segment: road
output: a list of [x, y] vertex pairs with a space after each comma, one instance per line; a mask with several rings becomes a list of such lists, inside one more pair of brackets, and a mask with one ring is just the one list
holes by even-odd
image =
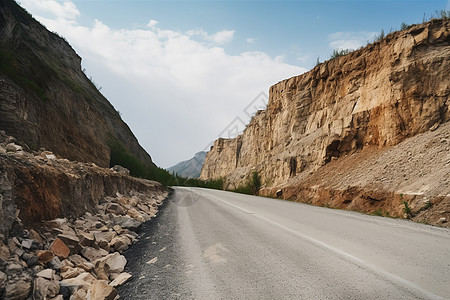
[[123, 299], [359, 299], [450, 299], [450, 230], [401, 220], [365, 215], [353, 212], [329, 209], [280, 200], [250, 196], [214, 190], [178, 187], [154, 223], [149, 225], [142, 233], [140, 242], [127, 252], [128, 264], [127, 269], [135, 277], [118, 290]]

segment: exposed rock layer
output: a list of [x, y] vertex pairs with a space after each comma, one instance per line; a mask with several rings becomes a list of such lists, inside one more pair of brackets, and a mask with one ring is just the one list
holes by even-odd
[[153, 165], [150, 157], [140, 145], [128, 126], [123, 122], [119, 114], [114, 108], [101, 94], [92, 82], [86, 77], [81, 68], [81, 59], [64, 39], [50, 32], [35, 20], [12, 0], [0, 0], [0, 128], [34, 150], [38, 150], [42, 147], [70, 160], [95, 163], [100, 166], [109, 166], [111, 153], [110, 142], [119, 142], [128, 152], [147, 165]]
[[[323, 63], [305, 74], [282, 81], [270, 88], [268, 107], [253, 117], [243, 134], [234, 139], [218, 139], [207, 156], [201, 174], [202, 179], [226, 177], [226, 188], [231, 189], [244, 184], [252, 170], [258, 171], [264, 184], [262, 193], [274, 195], [274, 191], [283, 187], [293, 187], [301, 185], [307, 174], [314, 178], [315, 172], [331, 161], [355, 152], [376, 148], [388, 148], [450, 120], [450, 20], [434, 20], [427, 23], [411, 26], [406, 30], [390, 34], [384, 39], [347, 55]], [[332, 195], [323, 192], [316, 204], [322, 204]], [[310, 194], [306, 193], [294, 197], [299, 201], [309, 201]], [[376, 189], [390, 188], [387, 184]]]

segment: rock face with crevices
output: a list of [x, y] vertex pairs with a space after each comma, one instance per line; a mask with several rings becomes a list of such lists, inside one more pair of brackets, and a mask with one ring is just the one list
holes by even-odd
[[276, 190], [297, 185], [305, 178], [331, 162], [358, 151], [375, 148], [386, 149], [400, 143], [406, 139], [434, 129], [450, 120], [450, 20], [433, 20], [423, 24], [411, 26], [405, 30], [389, 34], [383, 39], [351, 53], [323, 63], [306, 73], [280, 82], [272, 86], [269, 91], [269, 102], [267, 108], [254, 116], [242, 134], [235, 139], [217, 139], [208, 153], [201, 174], [201, 179], [225, 178], [225, 188], [232, 189], [244, 184], [254, 170], [262, 177], [263, 187], [262, 194], [274, 194]]
[[121, 147], [128, 153], [147, 165], [154, 166], [151, 158], [139, 144], [136, 138], [115, 109], [81, 70], [81, 59], [64, 39], [49, 31], [32, 17], [13, 0], [0, 0], [0, 128], [33, 150], [38, 150], [43, 147], [62, 157], [75, 161], [86, 162], [93, 162], [100, 166], [109, 167], [114, 150]]

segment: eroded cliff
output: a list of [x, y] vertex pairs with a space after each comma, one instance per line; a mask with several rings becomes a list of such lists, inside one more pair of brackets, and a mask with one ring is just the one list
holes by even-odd
[[0, 128], [16, 138], [20, 143], [25, 144], [33, 150], [38, 150], [43, 147], [61, 156], [75, 161], [92, 162], [105, 167], [109, 166], [112, 153], [123, 149], [146, 165], [153, 166], [151, 158], [141, 146], [127, 125], [122, 120], [119, 114], [81, 70], [81, 59], [64, 39], [49, 31], [34, 19], [13, 0], [0, 0]]
[[[406, 30], [390, 34], [382, 40], [346, 55], [323, 63], [305, 74], [282, 81], [272, 86], [269, 91], [269, 102], [267, 108], [254, 116], [242, 134], [234, 139], [218, 139], [207, 155], [201, 174], [202, 179], [225, 177], [226, 189], [233, 189], [246, 182], [250, 173], [257, 170], [263, 181], [262, 194], [275, 195], [276, 190], [290, 188], [290, 193], [284, 193], [285, 198], [306, 202], [316, 199], [315, 204], [329, 203], [330, 193], [322, 193], [327, 188], [317, 189], [317, 182], [309, 186], [304, 184], [308, 178], [323, 179], [324, 174], [318, 172], [334, 161], [354, 153], [368, 153], [376, 149], [387, 149], [404, 141], [450, 120], [450, 20], [434, 20], [423, 24], [411, 26]], [[346, 199], [345, 208], [373, 211], [381, 206], [361, 207], [351, 207], [352, 201], [362, 195], [356, 191], [352, 198]], [[371, 182], [368, 178], [365, 182], [349, 182], [349, 187], [354, 186], [362, 190], [373, 191], [369, 186]], [[392, 191], [395, 187], [384, 184], [375, 189]], [[294, 188], [300, 186], [304, 189], [315, 187], [308, 193], [300, 193]], [[447, 186], [441, 189], [439, 196], [445, 197], [448, 192], [448, 181]], [[449, 175], [450, 164], [443, 164], [443, 174]], [[339, 183], [339, 177], [328, 183], [331, 190], [334, 183]], [[394, 212], [398, 215], [401, 208], [396, 207]], [[434, 172], [433, 166], [424, 172]]]

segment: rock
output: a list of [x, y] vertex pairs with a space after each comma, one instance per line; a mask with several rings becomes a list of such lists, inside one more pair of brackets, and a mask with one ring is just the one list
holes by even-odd
[[87, 271], [81, 268], [74, 268], [68, 267], [63, 271], [61, 273], [61, 277], [64, 279], [74, 278], [83, 273]]
[[114, 225], [113, 227], [114, 231], [118, 234], [121, 234], [126, 230], [122, 229], [122, 227], [120, 225]]
[[26, 259], [26, 263], [28, 267], [31, 267], [35, 265], [39, 262], [39, 257], [34, 255], [32, 255], [27, 261]]
[[115, 165], [111, 168], [115, 171], [122, 174], [126, 175], [130, 175], [130, 171], [127, 169], [119, 165]]
[[5, 261], [9, 258], [10, 254], [10, 252], [9, 248], [5, 245], [0, 245], [0, 259], [4, 261]]
[[70, 249], [70, 253], [71, 255], [76, 254], [82, 249], [81, 245], [79, 244], [80, 240], [74, 235], [63, 234], [59, 234], [58, 237], [61, 241], [63, 241], [66, 246]]
[[90, 285], [97, 279], [91, 274], [86, 272], [81, 274], [74, 278], [66, 279], [62, 280], [60, 284], [63, 286], [67, 287], [73, 291], [74, 291], [79, 287], [90, 287]]
[[88, 292], [87, 298], [93, 300], [114, 300], [117, 295], [117, 292], [114, 287], [113, 287], [109, 285], [104, 281], [100, 280], [95, 280], [92, 284]]
[[6, 147], [6, 151], [8, 152], [12, 152], [14, 153], [18, 151], [21, 151], [22, 149], [22, 147], [13, 143], [9, 143]]
[[51, 261], [55, 256], [53, 252], [49, 250], [40, 250], [37, 252], [37, 256], [41, 262], [45, 264]]
[[117, 215], [121, 215], [125, 214], [125, 212], [124, 208], [120, 205], [116, 203], [109, 203], [105, 204], [105, 212], [110, 213], [116, 214]]
[[113, 248], [117, 251], [124, 251], [128, 249], [129, 245], [131, 245], [131, 241], [128, 237], [124, 236], [118, 236], [111, 240], [110, 246], [115, 247]]
[[54, 270], [50, 269], [44, 269], [44, 270], [36, 274], [36, 276], [44, 278], [50, 280], [52, 280], [54, 275]]
[[55, 270], [59, 270], [61, 269], [63, 265], [60, 259], [58, 259], [60, 258], [56, 256], [48, 263], [51, 268]]
[[9, 263], [6, 268], [5, 273], [10, 277], [14, 275], [20, 275], [23, 271], [23, 267], [21, 264], [17, 263]]
[[120, 274], [109, 284], [114, 287], [119, 286], [123, 284], [129, 280], [132, 276], [131, 274], [125, 272]]
[[448, 220], [444, 217], [442, 217], [437, 221], [440, 223], [446, 223], [447, 221]]
[[94, 261], [100, 258], [104, 257], [108, 255], [108, 252], [103, 249], [97, 249], [90, 247], [85, 247], [81, 252], [82, 255], [89, 261]]
[[4, 273], [0, 271], [0, 292], [3, 289], [6, 283], [7, 279], [7, 275]]
[[112, 224], [121, 226], [121, 228], [135, 231], [139, 230], [142, 224], [142, 223], [130, 217], [126, 216], [119, 216], [112, 219]]
[[39, 246], [39, 242], [29, 239], [25, 239], [23, 240], [22, 240], [21, 244], [23, 248], [33, 250], [37, 249]]
[[50, 249], [54, 254], [60, 258], [66, 258], [69, 256], [70, 252], [70, 250], [62, 240], [58, 238], [56, 238], [53, 242], [50, 247]]
[[149, 264], [153, 264], [157, 262], [158, 259], [159, 258], [155, 257], [150, 260], [145, 263]]
[[281, 197], [283, 192], [281, 189], [279, 189], [276, 191], [276, 195], [277, 197]]
[[13, 282], [8, 282], [5, 289], [5, 299], [12, 300], [26, 300], [31, 291], [31, 281], [20, 279], [20, 280]]
[[34, 240], [41, 244], [43, 244], [44, 243], [41, 236], [33, 229], [30, 229], [29, 232], [30, 237]]
[[[61, 294], [58, 295], [54, 297], [49, 299], [50, 300], [63, 300], [65, 299], [63, 295]], [[66, 297], [68, 298], [71, 296]]]
[[115, 273], [119, 274], [123, 272], [127, 261], [125, 257], [117, 252], [115, 252], [97, 260], [95, 263], [96, 271], [97, 275], [99, 275], [99, 278], [104, 279], [109, 279], [110, 274]]
[[106, 232], [102, 232], [94, 233], [95, 241], [98, 243], [103, 242], [103, 241], [109, 244], [113, 238], [117, 236], [117, 233], [113, 231], [108, 231]]
[[55, 281], [47, 280], [41, 277], [39, 277], [35, 279], [34, 284], [34, 288], [33, 293], [34, 299], [43, 299], [43, 300], [55, 297], [57, 295], [58, 295], [60, 289], [59, 282]]
[[83, 247], [89, 246], [93, 246], [95, 240], [93, 234], [84, 232], [83, 231], [79, 231], [78, 234], [79, 244]]
[[429, 128], [429, 131], [433, 132], [434, 131], [440, 126], [440, 123], [438, 122], [437, 121], [434, 125]]
[[127, 211], [127, 215], [128, 215], [134, 219], [142, 223], [144, 223], [146, 221], [145, 219], [136, 209], [132, 208]]

